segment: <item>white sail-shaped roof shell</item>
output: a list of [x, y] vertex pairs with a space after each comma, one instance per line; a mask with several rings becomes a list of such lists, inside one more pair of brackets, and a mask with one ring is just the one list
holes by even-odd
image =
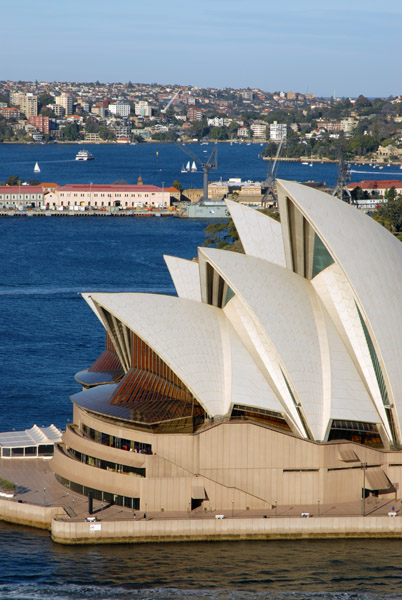
[[258, 369], [223, 312], [217, 308], [190, 300], [162, 295], [123, 293], [115, 294], [95, 293], [90, 296], [92, 301], [97, 306], [107, 311], [147, 343], [166, 363], [192, 392], [210, 416], [225, 415], [230, 411], [232, 404], [240, 404], [261, 406], [279, 413], [284, 409]]
[[226, 202], [232, 218], [236, 225], [237, 230], [246, 254], [250, 256], [261, 258], [278, 265], [285, 267], [286, 265], [283, 241], [281, 227], [280, 223], [254, 209], [232, 201], [227, 200]]
[[[276, 352], [276, 365], [286, 376], [306, 416], [309, 428], [315, 439], [320, 440], [324, 439], [331, 413], [339, 418], [348, 419], [361, 406], [367, 420], [374, 423], [379, 421], [377, 413], [344, 345], [310, 282], [288, 270], [253, 257], [211, 249], [200, 249], [200, 263], [207, 259], [220, 273], [260, 325], [266, 337]], [[285, 390], [282, 399], [292, 417], [296, 419], [293, 406]], [[274, 378], [275, 365], [271, 363], [269, 369]]]
[[176, 289], [177, 294], [179, 297], [194, 300], [201, 302], [201, 293], [199, 272], [199, 268], [197, 262], [192, 261], [171, 256], [165, 254], [164, 258]]
[[[343, 273], [353, 292], [354, 298], [363, 317], [374, 345], [386, 386], [391, 408], [395, 405], [397, 412], [394, 420], [400, 423], [402, 416], [402, 321], [401, 317], [402, 295], [402, 247], [400, 241], [372, 219], [355, 208], [331, 196], [292, 182], [280, 181], [278, 187], [280, 211], [285, 215], [287, 198], [292, 202], [308, 221], [320, 238]], [[288, 233], [284, 230], [284, 239]]]

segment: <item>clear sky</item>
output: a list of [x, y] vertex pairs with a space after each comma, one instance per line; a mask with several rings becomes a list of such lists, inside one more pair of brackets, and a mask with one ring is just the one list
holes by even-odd
[[388, 96], [402, 93], [401, 39], [402, 27], [402, 0], [255, 0], [204, 0], [198, 1], [162, 0], [1, 0], [1, 30], [0, 79], [63, 81], [112, 81], [195, 85], [202, 87], [257, 87], [267, 91], [289, 90], [325, 96], [356, 96], [362, 93], [368, 96]]

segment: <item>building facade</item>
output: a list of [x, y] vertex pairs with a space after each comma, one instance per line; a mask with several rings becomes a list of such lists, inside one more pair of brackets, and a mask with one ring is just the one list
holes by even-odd
[[44, 134], [49, 134], [50, 128], [50, 122], [49, 117], [41, 115], [36, 115], [38, 116], [31, 116], [28, 120], [30, 124], [34, 125], [35, 128], [40, 132]]
[[101, 209], [119, 208], [124, 209], [140, 207], [157, 208], [166, 208], [170, 206], [170, 195], [168, 191], [153, 185], [115, 185], [91, 184], [87, 185], [77, 184], [69, 184], [47, 193], [44, 199], [44, 203], [47, 208], [72, 208], [77, 207]]
[[286, 140], [287, 136], [287, 124], [282, 124], [275, 121], [269, 126], [270, 130], [270, 140], [273, 141], [277, 141]]
[[58, 480], [74, 491], [143, 511], [178, 511], [270, 508], [278, 504], [339, 503], [395, 494], [402, 481], [402, 324], [399, 316], [402, 297], [402, 245], [390, 233], [360, 211], [331, 196], [297, 183], [278, 181], [278, 197], [281, 223], [235, 202], [227, 202], [246, 254], [199, 247], [197, 260], [190, 261], [169, 256], [165, 258], [178, 295], [86, 293], [82, 295], [106, 330], [105, 346], [95, 363], [74, 376], [84, 389], [73, 396], [74, 418], [56, 448], [52, 466]]
[[41, 186], [28, 186], [23, 185], [19, 186], [0, 186], [0, 207], [11, 208], [20, 208], [29, 207], [36, 208], [42, 206], [44, 199], [44, 192]]
[[56, 97], [55, 100], [57, 105], [61, 106], [64, 110], [64, 115], [69, 116], [73, 114], [73, 97], [69, 94], [65, 92], [64, 92], [60, 94], [62, 95]]
[[120, 117], [128, 117], [130, 113], [131, 107], [129, 102], [123, 99], [118, 99], [115, 103], [109, 104], [108, 109], [110, 113], [111, 114]]

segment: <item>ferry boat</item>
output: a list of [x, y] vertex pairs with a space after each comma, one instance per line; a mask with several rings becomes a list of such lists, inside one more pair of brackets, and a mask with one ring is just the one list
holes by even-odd
[[75, 158], [76, 161], [83, 161], [94, 160], [94, 157], [92, 153], [91, 153], [87, 150], [80, 150], [77, 154]]

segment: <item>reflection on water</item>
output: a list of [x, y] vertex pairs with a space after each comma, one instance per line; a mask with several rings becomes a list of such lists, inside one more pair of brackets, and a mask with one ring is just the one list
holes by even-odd
[[332, 599], [337, 600], [361, 600], [402, 598], [401, 541], [394, 540], [318, 540], [204, 543], [119, 545], [71, 547], [52, 544], [48, 533], [0, 524], [0, 547], [8, 551], [2, 553], [0, 579], [0, 598], [36, 598], [145, 599], [212, 598], [217, 600], [250, 598], [282, 600]]

